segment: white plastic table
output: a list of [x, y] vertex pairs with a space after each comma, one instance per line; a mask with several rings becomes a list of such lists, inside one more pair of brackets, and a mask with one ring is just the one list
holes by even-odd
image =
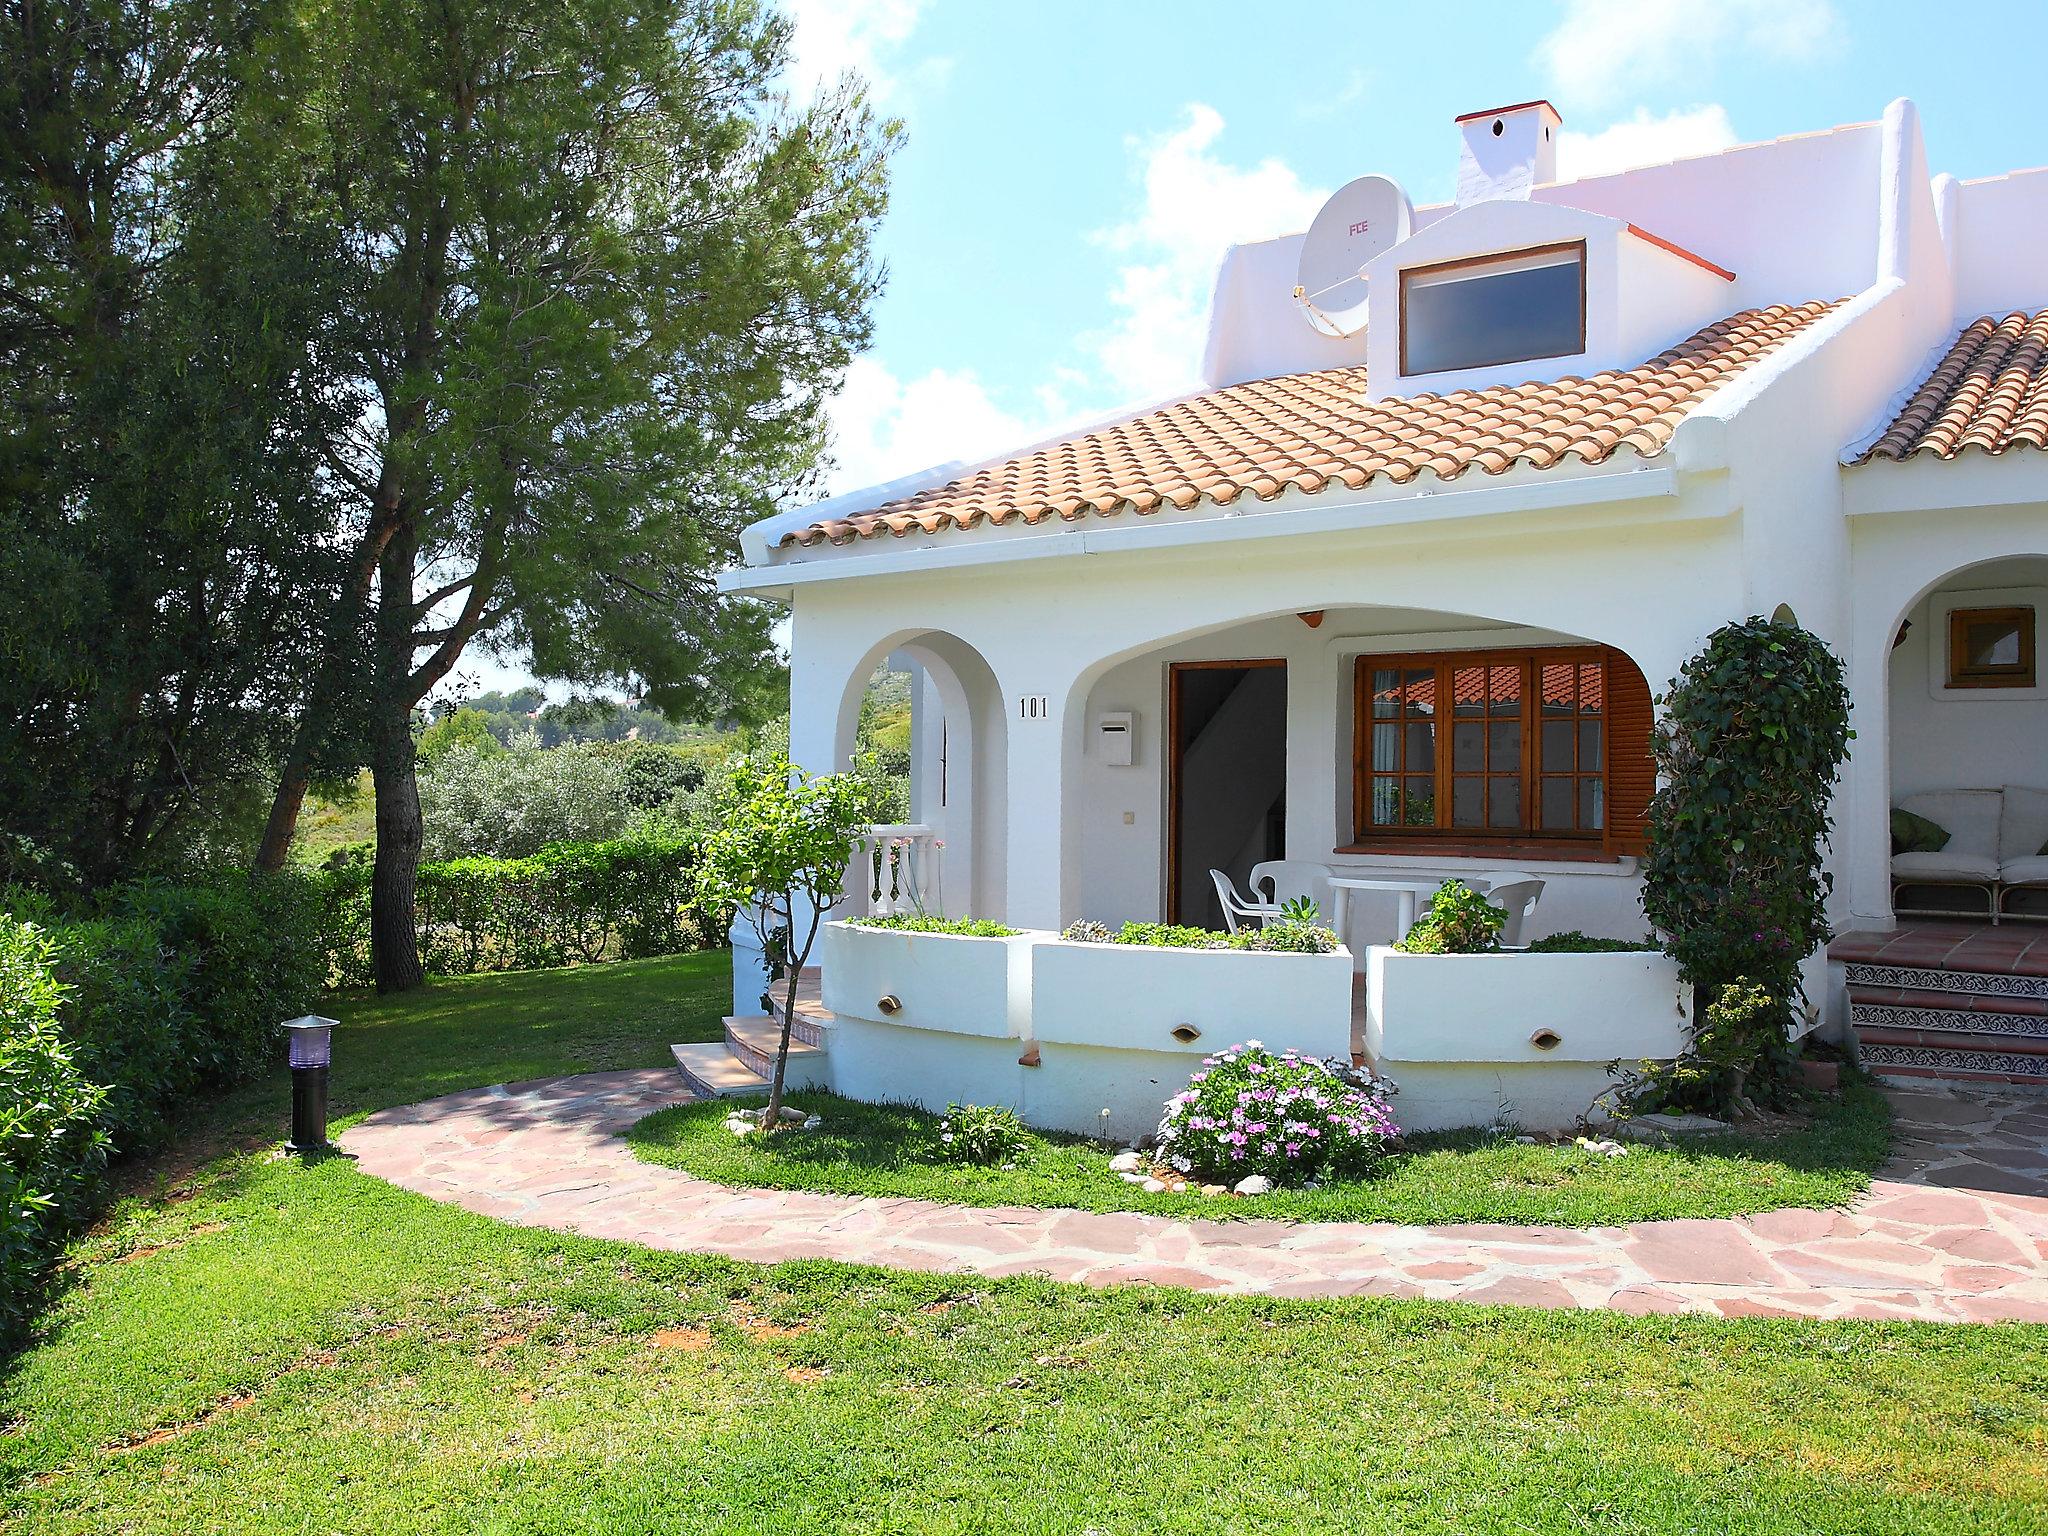
[[1330, 879], [1332, 890], [1332, 925], [1342, 941], [1349, 945], [1347, 926], [1350, 891], [1377, 891], [1395, 893], [1399, 901], [1396, 942], [1405, 936], [1416, 920], [1418, 899], [1431, 898], [1447, 879], [1458, 878], [1480, 894], [1484, 895], [1491, 882], [1480, 876], [1389, 877], [1333, 874]]

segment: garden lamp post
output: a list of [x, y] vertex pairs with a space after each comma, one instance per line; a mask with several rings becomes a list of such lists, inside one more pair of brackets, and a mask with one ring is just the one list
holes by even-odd
[[289, 1041], [289, 1063], [292, 1073], [292, 1109], [290, 1138], [286, 1150], [302, 1154], [324, 1150], [328, 1146], [326, 1132], [329, 1070], [331, 1061], [332, 1032], [337, 1020], [309, 1014], [283, 1024]]

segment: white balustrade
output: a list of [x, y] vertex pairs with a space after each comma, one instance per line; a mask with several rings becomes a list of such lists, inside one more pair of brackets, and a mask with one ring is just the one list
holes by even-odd
[[923, 824], [874, 825], [861, 837], [846, 884], [847, 910], [874, 917], [921, 911], [937, 913], [942, 844], [931, 826]]

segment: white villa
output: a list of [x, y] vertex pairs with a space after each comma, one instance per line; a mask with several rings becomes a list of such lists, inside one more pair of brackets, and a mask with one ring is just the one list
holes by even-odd
[[[792, 637], [792, 757], [817, 772], [847, 764], [866, 681], [883, 662], [915, 671], [912, 839], [928, 905], [1025, 930], [1006, 940], [828, 927], [799, 1074], [854, 1096], [1011, 1103], [1037, 1123], [1127, 1134], [1149, 1127], [1202, 1053], [1242, 1038], [1363, 1057], [1398, 1081], [1403, 1124], [1569, 1124], [1606, 1084], [1609, 1059], [1675, 1054], [1688, 1004], [1661, 954], [1400, 955], [1388, 949], [1410, 903], [1450, 876], [1542, 882], [1520, 933], [1644, 938], [1638, 872], [1653, 696], [1719, 625], [1753, 615], [1797, 619], [1847, 660], [1857, 736], [1835, 805], [1835, 950], [1808, 962], [1812, 1015], [1881, 1070], [2048, 1083], [2048, 927], [2048, 761], [2048, 679], [2036, 670], [2036, 621], [2048, 603], [2048, 455], [2048, 402], [2048, 170], [1967, 182], [1929, 174], [1915, 107], [1899, 100], [1873, 121], [1579, 181], [1555, 179], [1557, 111], [1540, 101], [1460, 117], [1457, 200], [1418, 208], [1382, 176], [1341, 190], [1310, 231], [1233, 248], [1218, 270], [1201, 390], [984, 464], [949, 464], [755, 525], [726, 587], [788, 604]], [[1213, 869], [1249, 896], [1253, 865], [1278, 860], [1280, 894], [1343, 895], [1345, 950], [1332, 957], [1069, 943], [1058, 934], [1077, 918], [1221, 924]], [[729, 1057], [698, 1047], [684, 1069], [728, 1091], [762, 1064], [758, 973], [740, 963]], [[1893, 856], [1891, 810], [1902, 801], [1950, 834], [1944, 848]], [[850, 913], [876, 897], [856, 872]], [[1929, 925], [1899, 911], [1973, 914]]]

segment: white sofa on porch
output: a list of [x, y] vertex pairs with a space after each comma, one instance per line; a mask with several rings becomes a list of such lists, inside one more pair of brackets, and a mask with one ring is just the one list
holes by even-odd
[[2006, 916], [2044, 917], [2048, 914], [2015, 912], [2010, 905], [2013, 895], [2028, 888], [2048, 890], [2048, 790], [2010, 785], [2000, 789], [1940, 789], [1908, 795], [1898, 801], [1896, 809], [1927, 820], [1948, 836], [1938, 850], [1896, 852], [1890, 860], [1896, 912], [1955, 916], [1954, 910], [1913, 904], [1899, 900], [1899, 894], [1919, 888], [1959, 888], [1984, 892], [1987, 914], [1994, 923]]

